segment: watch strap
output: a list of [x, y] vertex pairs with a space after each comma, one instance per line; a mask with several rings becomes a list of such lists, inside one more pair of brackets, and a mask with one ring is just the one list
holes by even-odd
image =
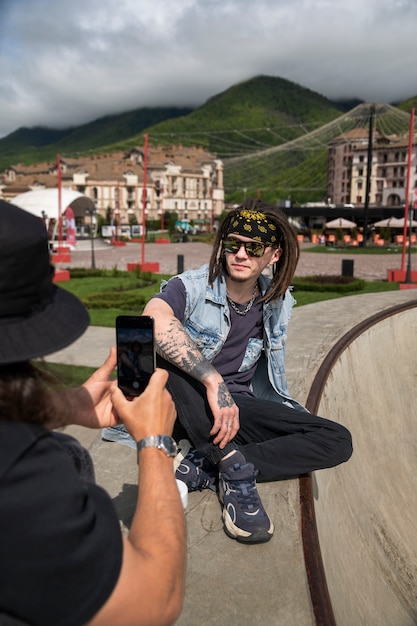
[[138, 453], [145, 448], [151, 447], [155, 447], [159, 449], [165, 453], [169, 457], [175, 458], [177, 451], [177, 446], [175, 440], [171, 436], [167, 435], [150, 435], [137, 442], [136, 441], [136, 445]]

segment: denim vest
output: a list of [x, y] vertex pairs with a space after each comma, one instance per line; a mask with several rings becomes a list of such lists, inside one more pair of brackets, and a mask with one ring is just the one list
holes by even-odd
[[[250, 337], [240, 370], [244, 371], [258, 361], [255, 374], [252, 380], [251, 387], [256, 397], [285, 403], [291, 406], [301, 406], [290, 397], [285, 372], [285, 350], [288, 324], [295, 301], [288, 289], [284, 297], [263, 305], [263, 315], [264, 335], [263, 340]], [[185, 330], [207, 360], [211, 361], [219, 353], [227, 338], [231, 325], [229, 309], [226, 297], [226, 283], [217, 278], [211, 288], [208, 282], [209, 266], [207, 264], [195, 270], [189, 270], [177, 276], [183, 282], [186, 292], [186, 303], [183, 322]], [[270, 281], [266, 276], [260, 275], [258, 282], [263, 295]], [[165, 283], [161, 283], [162, 290]]]

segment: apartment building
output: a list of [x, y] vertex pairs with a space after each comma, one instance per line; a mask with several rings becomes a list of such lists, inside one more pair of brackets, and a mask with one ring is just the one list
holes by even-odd
[[[368, 171], [368, 142], [369, 130], [362, 128], [349, 131], [329, 142], [328, 147], [328, 162], [327, 195], [331, 203], [353, 204], [359, 208], [365, 204], [366, 198], [366, 187]], [[372, 145], [372, 161], [370, 171], [369, 205], [374, 207], [401, 206], [405, 203], [408, 160], [408, 149], [409, 139], [405, 136], [382, 136], [376, 130]], [[414, 137], [411, 159], [409, 195], [409, 202], [413, 201], [414, 192], [417, 188], [417, 137]]]
[[223, 162], [199, 147], [167, 146], [149, 146], [146, 155], [142, 148], [133, 148], [129, 151], [100, 154], [88, 157], [72, 158], [62, 156], [54, 163], [39, 163], [34, 165], [9, 167], [0, 178], [0, 197], [9, 200], [26, 191], [58, 187], [58, 161], [62, 188], [70, 189], [81, 193], [92, 200], [98, 213], [106, 220], [108, 215], [120, 224], [142, 223], [145, 210], [145, 220], [160, 220], [165, 211], [175, 212], [180, 220], [192, 221], [205, 231], [219, 217], [224, 208]]

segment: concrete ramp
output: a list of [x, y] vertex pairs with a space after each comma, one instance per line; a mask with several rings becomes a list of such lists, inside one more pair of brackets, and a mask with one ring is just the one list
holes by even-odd
[[336, 624], [340, 626], [368, 625], [389, 626], [417, 624], [417, 483], [416, 476], [417, 454], [417, 318], [416, 302], [409, 308], [405, 305], [380, 313], [360, 324], [339, 342], [325, 360], [316, 378], [307, 404], [315, 411], [317, 404], [319, 414], [343, 423], [351, 430], [354, 444], [354, 454], [349, 462], [335, 469], [317, 472], [314, 477], [316, 519], [325, 573]]

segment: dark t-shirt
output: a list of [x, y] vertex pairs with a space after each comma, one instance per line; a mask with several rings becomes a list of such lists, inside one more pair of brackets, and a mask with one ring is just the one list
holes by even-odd
[[81, 481], [67, 452], [46, 430], [38, 426], [0, 419], [0, 613], [11, 614], [35, 626], [80, 626], [92, 618], [107, 600], [114, 588], [120, 574], [123, 547], [120, 527], [110, 498], [104, 490], [96, 485]]
[[[263, 339], [263, 324], [262, 303], [259, 303], [260, 296], [258, 296], [249, 312], [245, 315], [240, 315], [229, 305], [231, 326], [228, 336], [219, 354], [213, 359], [212, 364], [224, 379], [231, 393], [251, 393], [248, 386], [254, 374], [257, 365], [241, 373], [239, 369], [242, 364], [249, 338]], [[166, 284], [163, 291], [155, 296], [167, 302], [179, 320], [183, 321], [186, 303], [186, 295], [184, 283], [178, 278], [174, 278]], [[238, 305], [242, 310], [244, 306]]]

